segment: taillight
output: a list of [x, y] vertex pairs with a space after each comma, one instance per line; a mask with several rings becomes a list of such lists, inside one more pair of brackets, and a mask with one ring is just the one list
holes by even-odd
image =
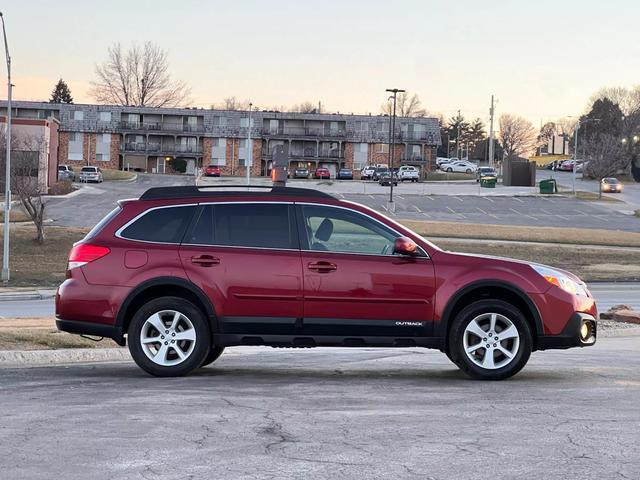
[[110, 253], [110, 249], [106, 247], [96, 245], [80, 243], [74, 246], [71, 250], [68, 261], [68, 270], [79, 267], [103, 257]]

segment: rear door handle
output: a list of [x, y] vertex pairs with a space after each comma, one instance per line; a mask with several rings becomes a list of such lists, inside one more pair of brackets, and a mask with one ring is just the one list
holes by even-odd
[[191, 257], [191, 263], [205, 267], [207, 267], [220, 264], [220, 259], [209, 255], [203, 255], [199, 256]]
[[321, 262], [309, 263], [307, 268], [310, 270], [314, 270], [322, 273], [326, 273], [337, 270], [337, 265], [333, 264], [334, 263], [319, 261]]

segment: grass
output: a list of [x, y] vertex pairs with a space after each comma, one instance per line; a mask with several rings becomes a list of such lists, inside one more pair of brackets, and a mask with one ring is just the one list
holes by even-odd
[[43, 246], [34, 241], [35, 235], [35, 227], [31, 225], [18, 225], [11, 228], [10, 252], [11, 286], [56, 286], [64, 280], [68, 255], [73, 243], [79, 240], [87, 233], [88, 229], [48, 226], [45, 230], [46, 239]]
[[635, 210], [634, 214], [635, 216], [640, 218], [640, 209], [636, 209], [638, 210]]
[[[619, 202], [617, 203], [623, 202], [619, 199], [603, 193], [602, 198], [597, 193], [585, 191], [577, 191], [575, 196], [577, 199], [589, 201], [598, 201]], [[559, 193], [570, 194], [570, 191], [562, 191]]]
[[532, 262], [541, 263], [570, 271], [576, 274], [586, 281], [618, 281], [622, 280], [635, 281], [640, 280], [640, 251], [625, 251], [602, 248], [594, 248], [569, 246], [527, 245], [524, 249], [522, 245], [514, 244], [494, 243], [490, 241], [480, 244], [459, 242], [454, 240], [442, 240], [436, 243], [441, 247], [448, 250], [466, 253], [474, 253], [507, 257]]
[[105, 339], [99, 343], [79, 336], [61, 332], [57, 330], [53, 319], [46, 318], [44, 319], [26, 319], [4, 320], [0, 326], [0, 350], [31, 350], [77, 348], [102, 348], [117, 347], [116, 343], [109, 339]]
[[466, 224], [450, 222], [400, 220], [401, 223], [428, 239], [441, 237], [482, 239], [575, 244], [584, 245], [599, 245], [629, 247], [640, 247], [640, 233], [594, 229], [547, 227], [512, 226], [485, 224]]
[[438, 170], [439, 171], [428, 172], [426, 176], [426, 181], [444, 181], [467, 180], [476, 180], [476, 174], [456, 173], [450, 173]]
[[130, 180], [136, 176], [135, 172], [119, 170], [115, 169], [102, 169], [104, 181], [119, 181]]
[[[31, 219], [25, 212], [18, 208], [13, 207], [10, 213], [10, 222], [24, 222], [31, 221]], [[0, 222], [4, 222], [4, 211], [0, 211]]]

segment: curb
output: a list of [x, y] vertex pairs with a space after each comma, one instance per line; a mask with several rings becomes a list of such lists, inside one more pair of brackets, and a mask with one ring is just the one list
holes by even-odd
[[7, 301], [34, 300], [40, 300], [47, 299], [55, 297], [56, 291], [55, 289], [39, 289], [35, 290], [32, 290], [20, 292], [21, 291], [12, 292], [0, 293], [0, 302]]
[[131, 357], [127, 348], [102, 348], [98, 349], [80, 348], [73, 349], [49, 350], [13, 351], [0, 351], [0, 367], [37, 366], [43, 366], [74, 363], [108, 362], [123, 361], [131, 361]]
[[630, 336], [636, 336], [640, 335], [640, 326], [638, 327], [617, 328], [606, 330], [602, 330], [598, 332], [598, 336], [601, 338], [617, 337]]

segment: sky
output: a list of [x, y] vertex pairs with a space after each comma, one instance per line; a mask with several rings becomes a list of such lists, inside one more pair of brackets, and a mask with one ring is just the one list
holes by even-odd
[[[192, 0], [80, 1], [4, 0], [0, 5], [5, 18], [11, 56], [15, 99], [46, 100], [59, 77], [68, 82], [76, 103], [93, 101], [87, 92], [97, 63], [105, 59], [110, 44], [152, 41], [168, 51], [173, 76], [191, 85], [193, 106], [208, 107], [230, 96], [250, 100], [260, 108], [322, 101], [324, 111], [378, 114], [387, 97], [386, 88], [401, 88], [418, 95], [429, 112], [451, 118], [459, 108], [466, 117], [488, 119], [491, 94], [497, 98], [496, 114], [509, 113], [524, 116], [536, 124], [585, 112], [589, 97], [601, 87], [640, 85], [640, 3], [636, 0], [549, 0], [363, 1]], [[0, 75], [5, 76], [4, 62], [0, 63]], [[5, 89], [0, 87], [0, 98], [6, 99]]]

